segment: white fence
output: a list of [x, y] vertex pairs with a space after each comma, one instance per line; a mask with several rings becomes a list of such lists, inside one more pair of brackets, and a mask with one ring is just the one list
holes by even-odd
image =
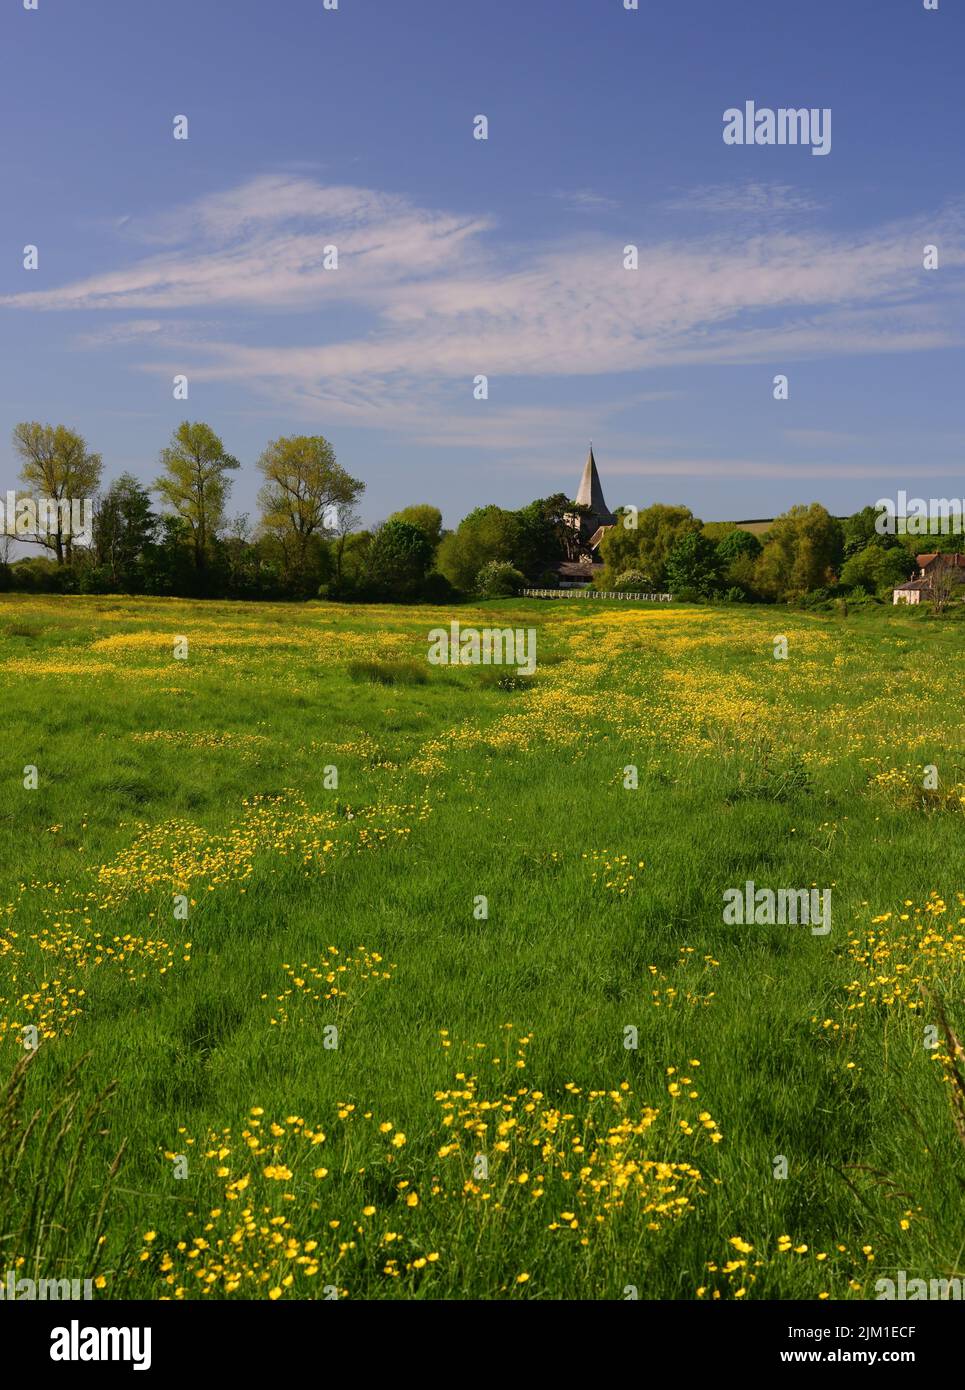
[[613, 591], [599, 591], [588, 588], [550, 589], [523, 588], [521, 596], [556, 599], [572, 597], [657, 602], [671, 602], [672, 595], [668, 593], [644, 593]]

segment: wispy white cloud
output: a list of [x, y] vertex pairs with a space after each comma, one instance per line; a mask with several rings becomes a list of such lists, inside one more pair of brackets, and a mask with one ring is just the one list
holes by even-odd
[[150, 318], [146, 319], [123, 319], [97, 326], [89, 331], [77, 334], [73, 340], [76, 346], [87, 349], [106, 348], [122, 344], [141, 343], [167, 343], [174, 337], [183, 342], [202, 338], [214, 330], [214, 324], [190, 319]]
[[735, 183], [698, 186], [676, 192], [661, 204], [667, 210], [709, 214], [715, 216], [734, 214], [768, 217], [776, 215], [808, 213], [818, 211], [823, 205], [810, 194], [787, 184], [757, 181], [746, 181]]
[[551, 196], [573, 210], [577, 211], [596, 212], [615, 211], [621, 207], [621, 203], [617, 200], [586, 188], [574, 190], [556, 190]]
[[[717, 231], [642, 244], [638, 271], [623, 269], [623, 238], [581, 237], [551, 244], [493, 248], [491, 218], [422, 208], [397, 195], [278, 173], [258, 178], [144, 224], [134, 218], [132, 233], [154, 249], [123, 268], [0, 301], [7, 310], [108, 310], [137, 316], [87, 336], [87, 345], [144, 342], [151, 351], [130, 361], [145, 370], [251, 386], [309, 414], [326, 413], [349, 423], [384, 424], [422, 436], [447, 424], [452, 441], [491, 428], [493, 441], [506, 439], [513, 421], [500, 394], [513, 379], [562, 378], [613, 374], [637, 400], [642, 372], [671, 365], [767, 362], [776, 372], [806, 358], [934, 349], [961, 341], [965, 222], [959, 209], [862, 232], [836, 233], [781, 227], [740, 239]], [[931, 293], [934, 273], [922, 271], [922, 245], [941, 242], [942, 295]], [[490, 402], [473, 404], [470, 383], [478, 373], [490, 377]], [[751, 184], [742, 196], [791, 204], [791, 191], [761, 193]], [[338, 245], [339, 269], [324, 269], [325, 247]], [[286, 313], [293, 323], [290, 338], [278, 324]], [[257, 317], [271, 312], [270, 331]], [[309, 342], [303, 315], [312, 312]]]
[[[147, 222], [132, 218], [127, 230], [145, 244], [179, 248], [146, 257], [125, 268], [85, 278], [58, 288], [5, 297], [0, 305], [39, 310], [159, 310], [238, 305], [291, 311], [313, 307], [331, 299], [384, 300], [393, 286], [470, 264], [472, 248], [490, 221], [421, 210], [400, 197], [347, 186], [324, 186], [303, 178], [270, 174]], [[339, 270], [326, 269], [326, 248], [338, 248]]]

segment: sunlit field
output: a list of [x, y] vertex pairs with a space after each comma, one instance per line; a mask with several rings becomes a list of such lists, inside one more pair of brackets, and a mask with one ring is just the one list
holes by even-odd
[[[93, 1279], [102, 1298], [872, 1299], [880, 1277], [962, 1278], [965, 1105], [958, 1037], [965, 1026], [965, 674], [961, 624], [910, 612], [827, 617], [760, 609], [521, 601], [455, 609], [221, 604], [169, 600], [0, 597], [0, 675], [4, 712], [0, 823], [0, 1272]], [[538, 669], [531, 680], [500, 668], [429, 665], [427, 632], [455, 617], [464, 625], [537, 628]], [[832, 928], [725, 923], [723, 893], [750, 880], [762, 888], [831, 888]], [[788, 637], [787, 660], [774, 659], [776, 635]]]

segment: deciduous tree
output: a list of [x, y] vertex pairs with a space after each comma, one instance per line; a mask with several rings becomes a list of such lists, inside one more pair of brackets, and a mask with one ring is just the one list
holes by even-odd
[[775, 519], [755, 568], [755, 583], [765, 595], [778, 600], [803, 594], [834, 582], [835, 570], [841, 559], [843, 540], [840, 524], [817, 502], [809, 506], [797, 505]]
[[309, 577], [312, 553], [318, 539], [328, 532], [335, 536], [339, 511], [343, 508], [351, 509], [364, 491], [364, 484], [351, 476], [337, 463], [333, 446], [322, 436], [292, 436], [270, 441], [257, 464], [266, 479], [259, 493], [262, 533], [276, 537], [284, 556], [285, 568], [298, 584]]
[[662, 588], [666, 581], [666, 562], [673, 547], [684, 535], [699, 532], [702, 524], [687, 507], [656, 504], [638, 511], [636, 528], [625, 528], [622, 522], [604, 535], [599, 552], [607, 567], [601, 583], [610, 588], [623, 572], [630, 569], [639, 570], [650, 576], [654, 585]]
[[[20, 479], [31, 496], [57, 503], [92, 500], [100, 484], [102, 460], [100, 455], [90, 452], [84, 439], [79, 433], [61, 425], [45, 425], [38, 422], [27, 422], [16, 425], [13, 434], [13, 446], [22, 461]], [[62, 510], [56, 507], [48, 513], [48, 528], [28, 538], [55, 552], [58, 565], [70, 562], [72, 554], [72, 534]]]
[[185, 421], [175, 431], [170, 445], [161, 452], [160, 461], [164, 471], [153, 486], [161, 498], [187, 526], [193, 546], [195, 569], [200, 575], [206, 568], [210, 544], [223, 524], [225, 507], [230, 488], [226, 472], [240, 467], [238, 460], [227, 454], [219, 437], [206, 423]]
[[496, 560], [514, 563], [519, 542], [519, 522], [517, 516], [496, 506], [487, 506], [473, 510], [454, 531], [447, 534], [443, 539], [437, 555], [437, 568], [456, 587], [467, 592], [471, 590], [479, 572], [488, 561]]
[[139, 587], [138, 568], [146, 547], [154, 541], [158, 528], [158, 518], [152, 510], [149, 492], [129, 473], [124, 473], [112, 483], [105, 494], [99, 499], [95, 512], [93, 530], [93, 546], [97, 565], [103, 570], [111, 587], [130, 590]]

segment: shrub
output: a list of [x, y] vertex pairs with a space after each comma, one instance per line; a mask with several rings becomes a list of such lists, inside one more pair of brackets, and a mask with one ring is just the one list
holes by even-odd
[[319, 586], [317, 597], [335, 602], [364, 602], [368, 596], [363, 587], [355, 576], [348, 574], [343, 574], [341, 579], [333, 579]]
[[422, 587], [422, 597], [425, 602], [432, 604], [440, 604], [449, 602], [457, 597], [457, 592], [446, 576], [438, 571], [432, 571], [425, 576]]
[[14, 562], [10, 567], [11, 587], [19, 591], [36, 592], [60, 592], [62, 588], [57, 563], [42, 556], [32, 556]]
[[83, 571], [79, 578], [78, 587], [80, 594], [106, 594], [111, 592], [114, 586], [109, 568], [105, 566], [90, 566]]
[[651, 579], [641, 571], [630, 569], [620, 574], [614, 585], [615, 590], [623, 592], [631, 591], [646, 592], [653, 592], [653, 587]]
[[518, 593], [526, 584], [525, 576], [511, 564], [505, 561], [493, 560], [482, 567], [476, 576], [475, 590], [478, 595], [485, 598], [510, 597]]
[[829, 587], [818, 587], [790, 601], [790, 606], [801, 610], [820, 609], [827, 605], [828, 601], [835, 596]]

